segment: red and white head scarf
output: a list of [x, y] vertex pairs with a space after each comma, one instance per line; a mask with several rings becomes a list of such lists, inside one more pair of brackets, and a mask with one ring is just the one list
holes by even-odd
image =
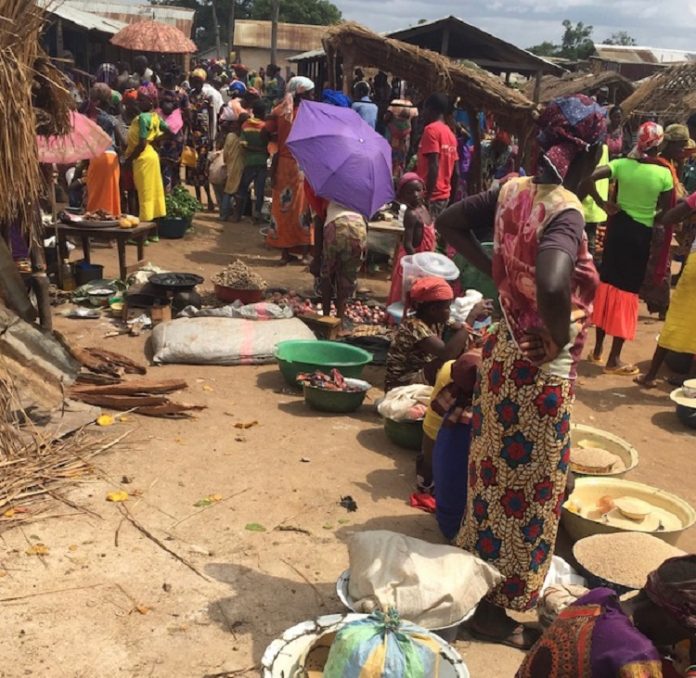
[[649, 150], [658, 147], [662, 142], [664, 138], [664, 131], [661, 125], [651, 121], [644, 123], [639, 127], [637, 137], [637, 143], [627, 156], [634, 159], [642, 159]]

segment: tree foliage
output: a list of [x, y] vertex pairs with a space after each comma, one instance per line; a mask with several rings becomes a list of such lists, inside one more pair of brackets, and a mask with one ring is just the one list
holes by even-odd
[[595, 48], [592, 39], [593, 26], [580, 22], [574, 23], [567, 19], [562, 22], [563, 30], [560, 45], [547, 41], [543, 42], [538, 45], [529, 48], [529, 52], [546, 57], [553, 56], [576, 60], [586, 59], [595, 52]]
[[[342, 18], [341, 11], [332, 3], [328, 0], [293, 0], [280, 3], [279, 14], [279, 21], [283, 22], [292, 23], [318, 25], [332, 25], [340, 22]], [[271, 20], [272, 0], [253, 0], [251, 8], [251, 18], [259, 20]]]
[[635, 39], [626, 31], [619, 31], [614, 33], [608, 38], [603, 41], [603, 44], [608, 45], [635, 46], [637, 43]]

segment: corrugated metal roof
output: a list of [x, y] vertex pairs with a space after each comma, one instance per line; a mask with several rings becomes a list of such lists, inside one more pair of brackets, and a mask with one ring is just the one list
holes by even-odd
[[696, 60], [696, 53], [683, 50], [679, 50], [660, 48], [656, 48], [641, 46], [628, 46], [595, 44], [596, 56], [601, 59], [625, 63], [665, 64], [669, 64]]
[[[282, 50], [291, 50], [304, 51], [321, 47], [323, 38], [328, 27], [285, 23], [278, 23], [278, 30], [277, 49]], [[237, 20], [235, 23], [234, 46], [239, 48], [248, 47], [256, 47], [269, 48], [271, 43], [271, 21]]]
[[320, 49], [311, 50], [295, 55], [288, 57], [287, 61], [292, 62], [298, 62], [317, 58], [325, 56], [325, 50], [322, 48], [318, 48]]
[[59, 17], [64, 20], [75, 24], [88, 30], [96, 30], [107, 34], [114, 35], [127, 25], [127, 24], [117, 20], [104, 18], [104, 17], [68, 3], [59, 4], [51, 0], [36, 0], [38, 6], [43, 8], [49, 13]]
[[195, 10], [165, 5], [133, 4], [127, 3], [93, 2], [89, 0], [65, 0], [63, 4], [93, 13], [111, 20], [119, 22], [125, 25], [138, 21], [149, 20], [154, 20], [174, 26], [183, 32], [187, 37], [191, 36], [193, 25]]

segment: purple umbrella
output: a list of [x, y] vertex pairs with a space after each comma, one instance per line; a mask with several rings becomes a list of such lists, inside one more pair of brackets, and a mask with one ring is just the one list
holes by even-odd
[[318, 196], [332, 200], [369, 218], [384, 204], [393, 200], [395, 196], [392, 177], [391, 149], [387, 141], [378, 134], [353, 110], [315, 102], [303, 101], [295, 119], [287, 144], [314, 191]]

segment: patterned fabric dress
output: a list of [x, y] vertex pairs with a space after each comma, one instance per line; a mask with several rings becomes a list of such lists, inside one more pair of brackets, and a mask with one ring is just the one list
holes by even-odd
[[524, 358], [516, 343], [528, 329], [543, 326], [536, 305], [535, 264], [538, 244], [544, 230], [558, 214], [570, 208], [582, 212], [581, 204], [574, 195], [559, 186], [535, 184], [530, 178], [512, 179], [501, 188], [496, 213], [493, 271], [506, 321], [493, 328], [483, 348], [481, 375], [474, 395], [467, 509], [456, 543], [497, 567], [506, 579], [489, 595], [490, 602], [509, 609], [527, 610], [534, 606], [551, 562], [564, 495], [570, 451], [570, 415], [573, 398], [574, 369], [584, 343], [597, 277], [584, 237], [572, 281], [571, 341], [554, 361], [538, 368]]
[[562, 611], [558, 617], [526, 656], [515, 678], [661, 678], [667, 675], [663, 670], [663, 663], [659, 653], [649, 639], [639, 632], [622, 610], [616, 593], [606, 588], [596, 588]]
[[212, 122], [211, 118], [213, 107], [212, 100], [202, 91], [196, 92], [192, 90], [189, 94], [189, 138], [187, 143], [195, 148], [197, 155], [197, 163], [195, 168], [187, 168], [187, 181], [192, 184], [197, 182], [201, 185], [208, 184], [208, 154], [212, 147], [212, 142], [210, 137]]
[[[160, 143], [159, 148], [161, 167], [165, 191], [170, 192], [180, 181], [180, 160], [184, 145], [184, 129], [182, 128], [175, 134], [165, 136]], [[188, 105], [188, 96], [177, 88], [173, 90], [162, 90], [160, 97], [160, 105], [164, 121], [176, 110], [180, 110], [184, 119]]]

